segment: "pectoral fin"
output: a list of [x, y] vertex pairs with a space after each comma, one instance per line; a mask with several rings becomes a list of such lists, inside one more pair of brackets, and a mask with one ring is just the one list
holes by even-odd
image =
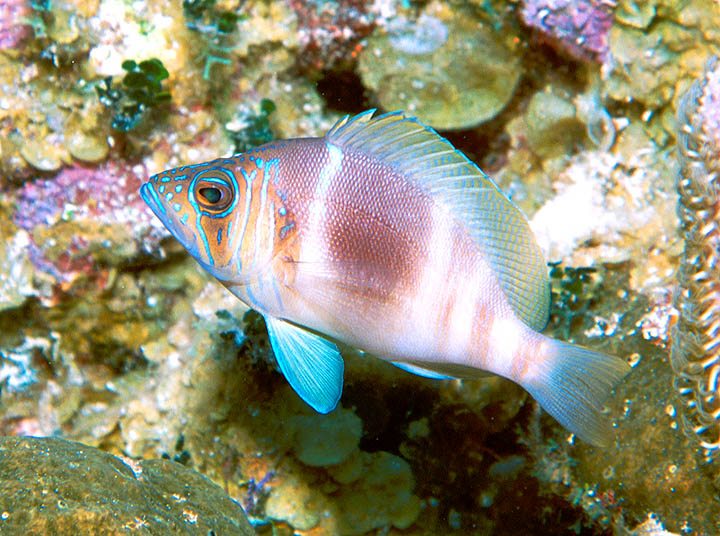
[[303, 400], [320, 413], [328, 413], [336, 407], [342, 393], [344, 366], [343, 360], [335, 344], [304, 329], [277, 318], [265, 317], [271, 345], [280, 369], [291, 386]]

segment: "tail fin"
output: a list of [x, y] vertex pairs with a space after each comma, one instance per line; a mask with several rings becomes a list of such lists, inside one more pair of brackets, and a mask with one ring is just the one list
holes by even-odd
[[613, 436], [608, 418], [602, 414], [602, 405], [612, 389], [630, 369], [627, 363], [618, 358], [552, 339], [546, 338], [548, 352], [544, 359], [540, 359], [532, 381], [522, 382], [523, 387], [536, 399], [543, 408], [566, 428], [584, 441], [597, 446], [607, 446], [611, 441]]

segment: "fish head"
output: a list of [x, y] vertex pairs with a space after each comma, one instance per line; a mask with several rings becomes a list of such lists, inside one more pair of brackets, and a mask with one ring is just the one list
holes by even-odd
[[[231, 158], [171, 169], [152, 176], [140, 189], [141, 197], [170, 232], [204, 268], [224, 283], [245, 284], [262, 270], [269, 260], [270, 253], [260, 244], [251, 244], [243, 237], [249, 234], [248, 223], [251, 209], [249, 199], [252, 194], [240, 165]], [[253, 233], [253, 238], [263, 240], [267, 233]]]

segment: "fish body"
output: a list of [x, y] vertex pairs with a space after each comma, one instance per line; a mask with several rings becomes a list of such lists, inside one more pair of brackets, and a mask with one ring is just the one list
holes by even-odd
[[540, 333], [548, 321], [550, 295], [546, 264], [523, 215], [482, 171], [433, 130], [398, 112], [374, 117], [371, 111], [339, 121], [324, 137], [280, 140], [232, 157], [172, 169], [151, 177], [141, 188], [142, 198], [195, 259], [241, 300], [265, 316], [270, 341], [282, 372], [299, 395], [320, 413], [332, 411], [342, 392], [343, 362], [332, 339], [355, 346], [419, 375], [435, 378], [476, 378], [490, 371], [523, 385], [561, 424], [593, 444], [605, 444], [611, 436], [600, 406], [614, 384], [627, 372], [628, 365], [620, 359], [548, 338]]

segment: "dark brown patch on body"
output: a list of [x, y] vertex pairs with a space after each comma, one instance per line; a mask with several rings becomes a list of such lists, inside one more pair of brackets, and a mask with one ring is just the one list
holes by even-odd
[[426, 246], [432, 227], [432, 204], [430, 199], [420, 188], [378, 161], [364, 155], [350, 154], [344, 160], [336, 190], [328, 201], [329, 210], [326, 230], [331, 258], [336, 259], [345, 269], [345, 282], [362, 282], [361, 287], [367, 293], [368, 286], [379, 295], [374, 298], [392, 301], [413, 291], [428, 257]]
[[[333, 277], [338, 288], [381, 303], [395, 301], [414, 285], [427, 255], [426, 244], [432, 225], [432, 204], [430, 198], [415, 185], [374, 157], [358, 153], [344, 153], [339, 170], [328, 187], [325, 203], [326, 211], [322, 235], [326, 250], [322, 253], [329, 264], [338, 268]], [[286, 185], [280, 186], [288, 194], [288, 206], [295, 214], [302, 233], [319, 232], [306, 227], [309, 223], [309, 207], [318, 188], [318, 179], [329, 160], [328, 152], [324, 139], [303, 140], [305, 147], [294, 145], [280, 172]]]

